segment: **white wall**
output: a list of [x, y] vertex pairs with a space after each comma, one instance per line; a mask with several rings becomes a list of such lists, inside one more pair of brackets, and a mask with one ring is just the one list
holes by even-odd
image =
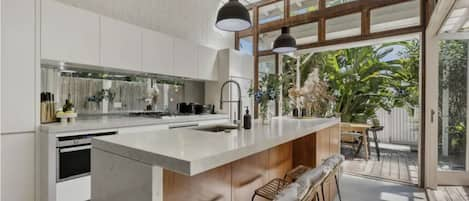
[[93, 12], [157, 31], [173, 36], [191, 41], [217, 49], [234, 48], [234, 34], [217, 30], [214, 25], [218, 8], [222, 6], [221, 0], [136, 0], [132, 1], [128, 0], [57, 0], [64, 3], [77, 7], [89, 10]]

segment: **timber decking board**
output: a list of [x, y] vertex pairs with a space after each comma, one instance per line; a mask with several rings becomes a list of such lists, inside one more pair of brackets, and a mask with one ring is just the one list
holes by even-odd
[[465, 186], [441, 186], [434, 190], [426, 190], [429, 195], [429, 201], [469, 201], [469, 187]]
[[412, 184], [418, 184], [418, 178], [417, 152], [391, 150], [381, 149], [381, 159], [379, 162], [372, 147], [372, 154], [370, 160], [366, 161], [361, 158], [357, 158], [351, 159], [349, 156], [343, 165], [344, 172], [354, 175], [359, 175], [378, 178], [400, 182]]

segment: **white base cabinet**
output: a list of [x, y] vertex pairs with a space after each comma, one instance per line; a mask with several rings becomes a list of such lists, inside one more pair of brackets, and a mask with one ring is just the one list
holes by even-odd
[[91, 199], [91, 176], [87, 176], [83, 177], [59, 183], [56, 184], [56, 201], [86, 201]]
[[1, 183], [2, 201], [35, 201], [35, 133], [22, 133], [20, 134], [10, 134], [1, 136], [1, 176], [2, 174]]
[[81, 9], [65, 5], [55, 0], [42, 0], [42, 22], [41, 26], [42, 32], [41, 36], [42, 44], [42, 58], [51, 60], [62, 61], [84, 64], [95, 65], [100, 63], [100, 16], [91, 12]]

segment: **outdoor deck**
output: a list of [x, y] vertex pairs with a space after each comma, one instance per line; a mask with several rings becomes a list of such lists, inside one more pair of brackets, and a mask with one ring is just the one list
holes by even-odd
[[429, 197], [429, 201], [469, 201], [469, 187], [463, 186], [442, 186], [437, 188], [437, 190], [427, 190], [428, 195]]
[[[377, 161], [376, 154], [373, 147], [371, 147], [372, 154], [371, 155], [370, 160], [366, 161], [362, 158], [353, 158], [349, 147], [342, 147], [342, 153], [346, 156], [346, 160], [343, 165], [344, 171], [346, 173], [359, 176], [363, 176], [405, 183], [414, 184], [418, 184], [418, 173], [417, 152], [413, 152], [409, 150], [395, 149], [391, 146], [384, 146], [387, 148], [381, 148], [381, 160]], [[393, 148], [391, 150], [387, 147]]]

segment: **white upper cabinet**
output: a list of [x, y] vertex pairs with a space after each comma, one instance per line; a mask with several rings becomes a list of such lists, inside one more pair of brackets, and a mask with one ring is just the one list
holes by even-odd
[[202, 46], [198, 46], [198, 76], [200, 79], [213, 81], [218, 79], [218, 73], [217, 50]]
[[230, 76], [246, 78], [251, 79], [253, 79], [254, 67], [253, 69], [254, 63], [254, 61], [252, 56], [241, 52], [239, 51], [229, 49], [229, 69], [230, 73], [229, 74]]
[[101, 16], [101, 38], [100, 42], [101, 46], [101, 65], [107, 67], [112, 67], [127, 70], [138, 71], [142, 70], [142, 29], [136, 26], [112, 19], [108, 17]]
[[[2, 50], [1, 69], [1, 87], [0, 91], [1, 95], [1, 133], [16, 132], [25, 132], [35, 130], [35, 105], [38, 100], [36, 93], [36, 85], [35, 81], [36, 63], [35, 57], [36, 49], [35, 39], [36, 35], [35, 0], [1, 0], [2, 8], [1, 14], [2, 18], [2, 37], [1, 46]], [[30, 193], [25, 190], [25, 194]]]
[[99, 46], [100, 42], [99, 28], [100, 18], [97, 14], [84, 10], [63, 4], [54, 0], [42, 0], [42, 36], [42, 58], [60, 61], [65, 61], [83, 64], [98, 65], [99, 61], [100, 51]]
[[188, 41], [183, 40], [179, 39], [175, 39], [174, 42], [174, 73], [176, 76], [180, 76], [190, 78], [196, 78], [198, 77], [197, 56], [197, 47], [195, 44]]
[[143, 71], [153, 73], [168, 75], [174, 75], [173, 65], [174, 55], [173, 57], [174, 42], [173, 38], [164, 34], [150, 30], [143, 30], [142, 35], [142, 44], [143, 48], [142, 55], [142, 63]]

